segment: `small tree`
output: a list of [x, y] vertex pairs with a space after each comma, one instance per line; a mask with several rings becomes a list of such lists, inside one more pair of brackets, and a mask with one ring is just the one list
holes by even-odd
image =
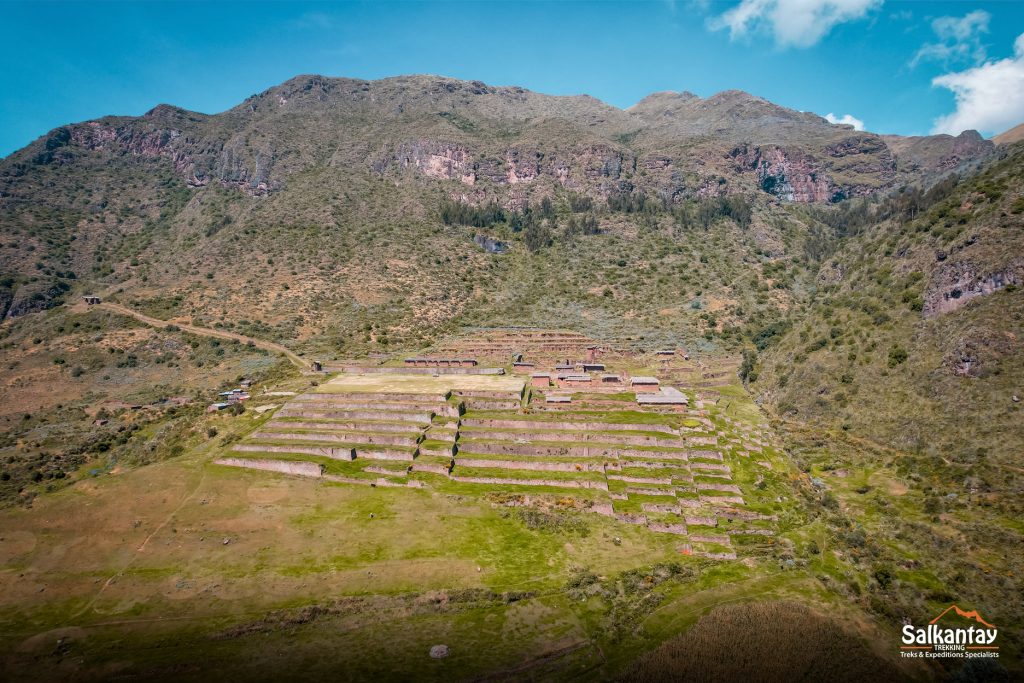
[[740, 379], [746, 382], [755, 382], [758, 376], [758, 374], [755, 369], [758, 358], [756, 351], [752, 349], [745, 349], [743, 352], [743, 359], [738, 372]]

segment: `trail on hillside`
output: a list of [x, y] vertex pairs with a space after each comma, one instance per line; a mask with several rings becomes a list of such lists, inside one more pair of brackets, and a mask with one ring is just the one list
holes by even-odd
[[201, 327], [189, 324], [157, 319], [119, 304], [104, 302], [94, 306], [134, 318], [146, 324], [159, 328], [164, 328], [173, 325], [189, 333], [229, 340], [235, 340], [247, 344], [251, 342], [255, 347], [283, 354], [295, 365], [304, 369], [308, 367], [308, 363], [295, 353], [282, 345], [272, 342], [258, 339], [231, 332]]

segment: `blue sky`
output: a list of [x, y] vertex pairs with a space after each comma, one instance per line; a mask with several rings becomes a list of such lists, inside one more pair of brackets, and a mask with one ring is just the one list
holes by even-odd
[[374, 78], [410, 73], [433, 73], [556, 94], [586, 93], [625, 108], [655, 90], [688, 90], [704, 97], [725, 89], [742, 89], [791, 108], [852, 117], [874, 132], [910, 135], [975, 127], [990, 136], [1024, 120], [1024, 36], [1024, 2], [939, 2], [880, 0], [687, 0], [648, 2], [318, 2], [73, 2], [0, 0], [0, 53], [6, 66], [0, 73], [0, 155], [6, 155], [56, 126], [110, 114], [138, 115], [163, 101], [206, 113], [221, 112], [253, 94], [301, 73]]

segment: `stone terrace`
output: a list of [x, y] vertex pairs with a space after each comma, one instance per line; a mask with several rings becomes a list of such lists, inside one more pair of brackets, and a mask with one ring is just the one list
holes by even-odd
[[546, 409], [544, 397], [525, 386], [524, 378], [498, 377], [340, 377], [294, 399], [217, 462], [342, 483], [429, 488], [463, 494], [509, 493], [528, 497], [549, 495], [574, 499], [584, 509], [678, 538], [680, 553], [727, 560], [737, 557], [737, 537], [747, 537], [746, 544], [764, 542], [774, 534], [775, 507], [762, 496], [757, 505], [748, 505], [753, 483], [770, 471], [779, 449], [766, 425], [750, 425], [718, 412], [717, 406], [697, 393], [685, 392], [690, 405], [670, 411], [659, 405], [639, 405], [625, 396], [618, 401], [580, 395], [560, 410]]

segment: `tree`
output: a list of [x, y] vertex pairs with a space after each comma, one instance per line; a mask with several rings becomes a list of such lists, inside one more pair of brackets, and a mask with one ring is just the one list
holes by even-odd
[[552, 241], [551, 231], [546, 224], [538, 221], [532, 221], [523, 232], [525, 244], [529, 251], [534, 252], [551, 245]]
[[743, 352], [743, 359], [738, 372], [740, 378], [745, 382], [756, 382], [758, 375], [755, 369], [758, 358], [756, 351], [752, 349], [745, 349]]

